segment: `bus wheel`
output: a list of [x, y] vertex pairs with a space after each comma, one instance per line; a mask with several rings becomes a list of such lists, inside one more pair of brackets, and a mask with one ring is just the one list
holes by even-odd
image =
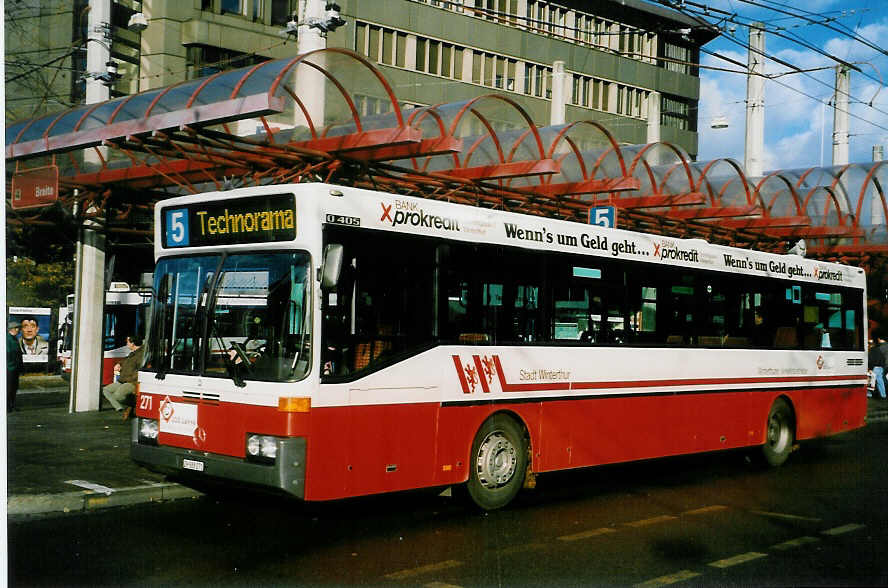
[[792, 412], [785, 400], [778, 398], [771, 407], [766, 426], [766, 441], [762, 447], [763, 455], [767, 463], [772, 466], [782, 465], [787, 459], [792, 450], [794, 439], [794, 422]]
[[473, 442], [471, 454], [471, 470], [467, 484], [467, 491], [474, 503], [484, 510], [498, 509], [509, 503], [516, 495], [523, 484], [527, 463], [527, 448], [522, 428], [511, 418], [505, 415], [499, 414], [491, 417], [481, 426]]

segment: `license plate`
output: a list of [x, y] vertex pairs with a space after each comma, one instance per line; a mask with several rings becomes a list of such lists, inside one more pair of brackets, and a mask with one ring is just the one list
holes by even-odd
[[188, 459], [183, 459], [182, 466], [185, 469], [201, 472], [205, 471], [204, 470], [204, 462]]

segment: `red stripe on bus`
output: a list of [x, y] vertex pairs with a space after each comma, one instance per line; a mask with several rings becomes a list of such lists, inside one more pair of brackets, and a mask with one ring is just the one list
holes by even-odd
[[601, 382], [575, 382], [571, 384], [571, 389], [629, 388], [640, 387], [663, 387], [717, 385], [746, 384], [793, 383], [812, 382], [829, 382], [845, 380], [864, 382], [864, 377], [853, 375], [835, 375], [833, 376], [779, 377], [754, 377], [720, 378], [675, 379], [663, 380], [625, 381]]
[[470, 392], [467, 380], [466, 380], [461, 361], [458, 355], [452, 355], [452, 357], [462, 388], [464, 394], [468, 394], [472, 392]]
[[488, 380], [479, 355], [472, 355], [473, 359], [479, 378], [483, 393], [489, 393], [490, 389], [488, 384]]
[[712, 378], [623, 381], [578, 382], [566, 382], [523, 384], [511, 384], [506, 381], [505, 375], [498, 355], [493, 356], [500, 383], [504, 392], [525, 392], [563, 390], [580, 390], [618, 388], [675, 387], [711, 385], [750, 384], [792, 383], [813, 382], [828, 382], [846, 380], [862, 383], [867, 379], [863, 376], [854, 375], [763, 377]]

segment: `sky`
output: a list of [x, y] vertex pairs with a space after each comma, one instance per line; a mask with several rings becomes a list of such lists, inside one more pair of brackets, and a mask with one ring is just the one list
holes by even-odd
[[[833, 109], [830, 105], [835, 81], [835, 57], [858, 66], [861, 71], [852, 71], [850, 81], [849, 162], [863, 163], [872, 161], [873, 145], [882, 145], [888, 160], [888, 56], [851, 38], [855, 35], [888, 52], [888, 0], [697, 0], [685, 4], [684, 10], [697, 12], [708, 21], [715, 23], [724, 15], [711, 10], [704, 16], [702, 5], [728, 12], [737, 23], [721, 22], [726, 30], [720, 37], [704, 46], [705, 50], [746, 65], [748, 58], [749, 22], [757, 19], [778, 32], [765, 34], [765, 53], [804, 70], [826, 68], [805, 73], [790, 73], [791, 69], [775, 61], [766, 60], [765, 73], [773, 76], [765, 82], [764, 170], [805, 168], [832, 164]], [[747, 77], [739, 66], [702, 51], [700, 65], [737, 71], [741, 74], [702, 68], [699, 109], [699, 162], [730, 157], [743, 164], [745, 135], [745, 104]], [[763, 4], [804, 15], [820, 24], [833, 17], [828, 24], [839, 31], [762, 8]], [[712, 120], [720, 117], [728, 118], [728, 128], [711, 129]], [[800, 43], [780, 37], [776, 33], [796, 37], [827, 54], [822, 54]]]

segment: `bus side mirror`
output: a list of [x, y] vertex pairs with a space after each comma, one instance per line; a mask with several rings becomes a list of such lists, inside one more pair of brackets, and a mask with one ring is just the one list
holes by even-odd
[[343, 246], [340, 244], [327, 244], [324, 251], [323, 262], [321, 270], [321, 288], [325, 290], [333, 289], [338, 283], [340, 277], [343, 255]]

